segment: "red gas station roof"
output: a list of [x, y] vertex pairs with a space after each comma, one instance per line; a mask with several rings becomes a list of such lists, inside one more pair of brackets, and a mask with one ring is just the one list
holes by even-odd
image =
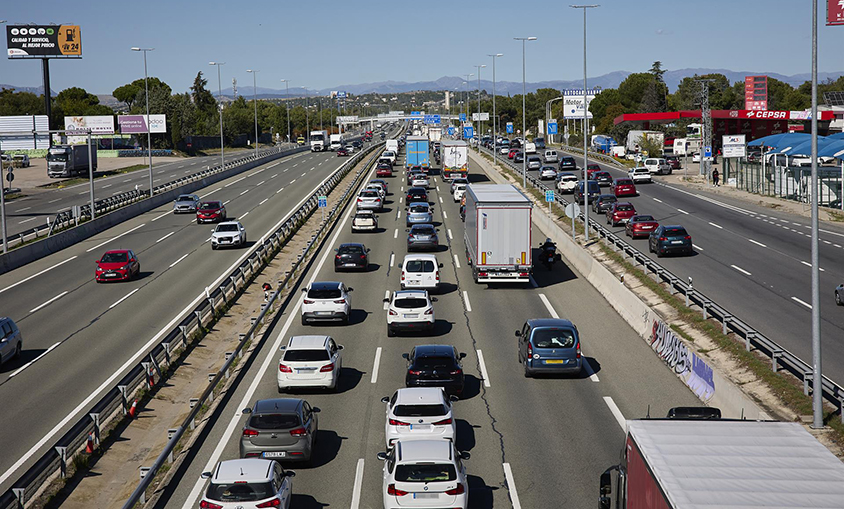
[[[733, 119], [772, 120], [786, 120], [801, 121], [810, 120], [808, 113], [804, 111], [772, 110], [711, 110], [712, 119]], [[682, 110], [684, 111], [664, 112], [623, 114], [614, 119], [614, 124], [619, 124], [623, 122], [672, 122], [684, 118], [694, 118], [701, 119], [701, 110]], [[830, 111], [818, 111], [818, 121], [829, 121], [834, 119], [834, 113]]]

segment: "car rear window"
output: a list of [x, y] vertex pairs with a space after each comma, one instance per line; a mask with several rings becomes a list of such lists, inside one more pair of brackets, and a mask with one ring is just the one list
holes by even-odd
[[400, 464], [396, 466], [395, 476], [395, 480], [399, 482], [443, 482], [456, 480], [456, 470], [453, 464]]
[[349, 245], [345, 246], [341, 246], [339, 249], [340, 254], [341, 253], [363, 254], [363, 249], [361, 246], [353, 245]]
[[411, 309], [422, 308], [427, 306], [427, 300], [422, 298], [400, 298], [394, 300], [394, 307], [401, 309]]
[[318, 299], [335, 299], [340, 298], [342, 294], [339, 288], [329, 289], [317, 289], [311, 288], [307, 293], [307, 298]]
[[635, 221], [654, 221], [654, 220], [653, 216], [647, 215], [638, 215], [633, 217], [634, 222]]
[[631, 205], [627, 205], [621, 204], [616, 207], [616, 210], [621, 211], [631, 211], [635, 210], [633, 206]]
[[427, 207], [423, 205], [418, 205], [410, 207], [410, 212], [417, 213], [424, 213], [428, 212], [428, 207]]
[[414, 365], [418, 368], [434, 369], [437, 368], [449, 368], [454, 366], [454, 359], [450, 356], [426, 356], [424, 357], [420, 357], [415, 360]]
[[206, 497], [209, 499], [222, 502], [248, 502], [261, 500], [269, 498], [276, 494], [270, 482], [263, 482], [261, 483], [247, 483], [221, 484], [211, 483], [206, 493]]
[[409, 260], [405, 265], [404, 270], [407, 272], [434, 272], [434, 265], [433, 261], [429, 260]]
[[681, 228], [668, 228], [664, 230], [664, 235], [674, 237], [678, 236], [682, 236], [684, 237], [688, 235], [685, 229]]
[[433, 235], [434, 233], [434, 229], [430, 227], [426, 228], [413, 228], [411, 231], [412, 234], [417, 235]]
[[213, 209], [220, 208], [221, 206], [220, 202], [204, 202], [199, 205], [199, 208], [204, 209]]
[[403, 417], [427, 417], [444, 415], [448, 413], [448, 410], [444, 404], [429, 404], [405, 405], [399, 404], [394, 407], [393, 412], [396, 416]]
[[628, 179], [620, 179], [616, 180], [616, 182], [617, 185], [630, 185], [632, 184], [632, 180]]
[[575, 340], [573, 331], [566, 329], [536, 329], [532, 338], [535, 348], [572, 348], [575, 344]]
[[300, 425], [299, 415], [295, 414], [253, 414], [248, 422], [248, 426], [251, 428], [260, 430], [279, 429], [287, 429], [296, 427]]
[[323, 349], [294, 349], [285, 351], [284, 358], [285, 361], [297, 362], [326, 361], [330, 358], [327, 350]]
[[364, 190], [361, 194], [361, 196], [366, 197], [379, 197], [379, 195], [377, 191], [371, 190]]
[[102, 256], [101, 263], [114, 263], [125, 262], [129, 259], [127, 253], [107, 253]]

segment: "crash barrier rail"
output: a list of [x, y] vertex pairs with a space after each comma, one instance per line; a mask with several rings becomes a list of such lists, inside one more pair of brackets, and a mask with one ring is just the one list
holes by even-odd
[[[631, 245], [594, 220], [589, 219], [590, 228], [611, 244], [616, 251], [630, 258], [633, 265], [638, 266], [658, 283], [667, 283], [671, 290], [685, 295], [685, 303], [687, 307], [696, 305], [700, 308], [704, 319], [714, 318], [721, 323], [723, 335], [732, 333], [743, 339], [747, 352], [754, 348], [770, 358], [774, 372], [784, 368], [802, 382], [804, 395], [811, 395], [813, 375], [813, 369], [811, 365], [766, 336], [732, 312], [694, 288], [690, 277], [687, 283]], [[844, 388], [825, 376], [822, 381], [823, 395], [826, 400], [838, 408], [841, 420], [844, 424]], [[555, 190], [555, 200], [564, 206], [569, 204], [567, 200], [560, 198], [556, 189], [548, 186], [535, 176], [528, 174], [526, 180], [532, 185], [543, 192], [550, 190]], [[522, 170], [507, 159], [503, 161], [515, 171]], [[584, 219], [582, 213], [578, 219]]]
[[[50, 235], [60, 230], [74, 226], [91, 218], [90, 203], [79, 205], [79, 215], [75, 217], [73, 209], [58, 213], [52, 221], [48, 218], [45, 225], [36, 226], [20, 233], [8, 239], [9, 247], [12, 248], [31, 240]], [[154, 193], [158, 194], [204, 178], [210, 175], [275, 154], [286, 155], [306, 151], [301, 147], [290, 149], [273, 148], [260, 151], [257, 157], [253, 152], [251, 155], [226, 162], [226, 167], [222, 169], [219, 164], [164, 184], [154, 187]], [[138, 201], [149, 198], [149, 192], [141, 190], [131, 190], [109, 197], [95, 200], [95, 216], [99, 216]]]
[[[613, 157], [601, 153], [588, 150], [587, 153], [589, 158], [601, 161], [608, 164], [612, 164], [622, 169], [626, 169], [628, 168]], [[583, 151], [583, 147], [576, 147], [565, 145], [561, 145], [561, 150], [578, 154], [582, 157]]]
[[[178, 350], [189, 346], [195, 335], [215, 318], [219, 310], [229, 305], [248, 284], [271, 260], [274, 255], [289, 241], [304, 222], [318, 207], [318, 197], [327, 194], [338, 185], [349, 171], [370, 153], [384, 145], [380, 143], [371, 146], [351, 158], [333, 173], [282, 225], [251, 248], [252, 252], [216, 289], [206, 288], [203, 300], [193, 309], [185, 314], [177, 325], [171, 330], [119, 381], [95, 404], [22, 475], [0, 497], [0, 509], [22, 509], [37, 496], [41, 488], [57, 477], [66, 477], [69, 464], [74, 464], [75, 456], [99, 445], [101, 432], [103, 428], [135, 412], [139, 390], [152, 390], [179, 355]], [[278, 301], [279, 290], [288, 284], [317, 240], [317, 234], [309, 242], [269, 301], [263, 305], [260, 314], [252, 319], [252, 324], [234, 351], [226, 354], [226, 362], [216, 374], [209, 374], [210, 383], [200, 398], [191, 400], [191, 411], [183, 425], [171, 432], [165, 450], [148, 471], [142, 467], [144, 477], [125, 507], [132, 507], [141, 497], [157, 471], [172, 454], [173, 449], [186, 428], [193, 428], [193, 423], [203, 404], [213, 398], [213, 391], [221, 381], [229, 378], [232, 362], [241, 356], [243, 347], [265, 321], [266, 315]], [[349, 186], [328, 215], [319, 232], [337, 215], [338, 207], [348, 199], [354, 186]]]

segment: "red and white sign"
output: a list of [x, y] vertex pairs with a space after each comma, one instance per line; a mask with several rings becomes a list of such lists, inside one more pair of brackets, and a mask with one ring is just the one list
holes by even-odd
[[827, 26], [838, 25], [844, 25], [844, 1], [840, 0], [827, 0]]
[[786, 119], [790, 118], [790, 111], [767, 110], [763, 110], [755, 111], [746, 110], [744, 113], [744, 118], [759, 119]]

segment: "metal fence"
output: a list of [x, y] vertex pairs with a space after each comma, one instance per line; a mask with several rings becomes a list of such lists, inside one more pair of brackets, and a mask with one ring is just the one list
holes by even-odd
[[[730, 179], [735, 178], [736, 188], [748, 192], [796, 201], [806, 204], [811, 203], [811, 168], [804, 166], [791, 166], [763, 165], [757, 162], [750, 162], [739, 159], [725, 159], [723, 167], [723, 180], [726, 184]], [[818, 166], [818, 189], [819, 205], [842, 210], [842, 179], [844, 179], [844, 167], [826, 166]]]
[[[95, 445], [99, 445], [101, 429], [129, 414], [135, 395], [141, 390], [154, 388], [174, 360], [178, 349], [189, 346], [193, 337], [214, 319], [218, 310], [230, 303], [270, 260], [292, 237], [303, 223], [318, 208], [318, 196], [328, 194], [360, 160], [384, 144], [378, 142], [352, 157], [332, 174], [282, 225], [251, 248], [251, 253], [237, 268], [232, 271], [219, 287], [206, 289], [203, 300], [192, 310], [187, 312], [175, 327], [93, 406], [22, 475], [0, 497], [0, 509], [21, 509], [32, 500], [47, 483], [58, 477], [64, 477], [74, 456], [85, 450], [90, 435]], [[226, 362], [210, 381], [208, 386], [199, 399], [191, 400], [191, 412], [184, 424], [174, 431], [165, 449], [125, 506], [130, 507], [139, 500], [156, 472], [164, 463], [186, 428], [190, 428], [203, 403], [213, 396], [214, 388], [229, 376], [231, 364], [240, 356], [244, 345], [254, 334], [271, 308], [279, 301], [277, 290], [257, 317], [234, 351], [227, 355]], [[317, 240], [316, 235], [298, 257], [287, 277], [279, 283], [281, 289], [298, 269]], [[322, 228], [338, 214], [338, 207], [348, 199], [353, 190], [351, 185], [337, 201]]]

